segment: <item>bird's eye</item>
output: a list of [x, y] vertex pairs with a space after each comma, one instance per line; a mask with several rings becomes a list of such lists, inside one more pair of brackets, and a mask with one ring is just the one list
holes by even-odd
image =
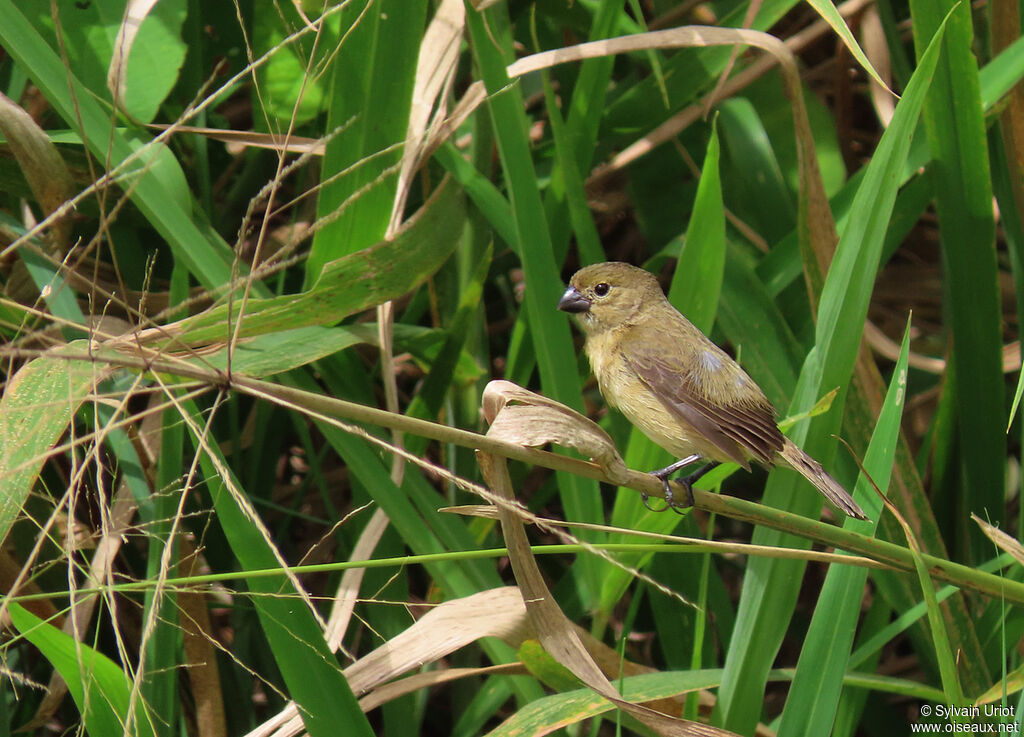
[[611, 287], [606, 283], [601, 282], [594, 287], [594, 291], [597, 296], [602, 297], [607, 295]]

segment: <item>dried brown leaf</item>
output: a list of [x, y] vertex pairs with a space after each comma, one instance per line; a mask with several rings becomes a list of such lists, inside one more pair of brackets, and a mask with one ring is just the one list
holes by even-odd
[[497, 637], [514, 646], [532, 634], [520, 592], [512, 586], [483, 591], [460, 599], [448, 601], [432, 609], [410, 627], [344, 670], [345, 674], [355, 694], [364, 694], [375, 687], [425, 663], [430, 663], [484, 637]]
[[977, 523], [984, 533], [998, 548], [1011, 555], [1019, 564], [1024, 565], [1024, 547], [1019, 540], [989, 523], [972, 513], [971, 517]]
[[[445, 602], [432, 609], [407, 629], [345, 669], [344, 673], [356, 696], [364, 696], [385, 683], [411, 670], [433, 662], [481, 638], [496, 637], [515, 647], [525, 639], [533, 636], [520, 592], [514, 586], [482, 591], [470, 596]], [[304, 727], [295, 705], [292, 701], [279, 713], [248, 733], [247, 737], [292, 737], [303, 731]], [[366, 701], [367, 710], [379, 704], [375, 696]]]
[[865, 11], [860, 22], [861, 44], [865, 54], [884, 82], [884, 85], [873, 78], [869, 79], [871, 99], [882, 126], [887, 128], [894, 114], [896, 100], [891, 92], [892, 81], [891, 62], [888, 44], [885, 38], [882, 23], [876, 6], [870, 5]]
[[[56, 211], [74, 194], [74, 183], [66, 164], [47, 134], [26, 111], [0, 92], [0, 133], [6, 141], [36, 198], [47, 216]], [[62, 251], [67, 241], [70, 225], [69, 214], [65, 215], [54, 220], [52, 226], [54, 251]]]
[[482, 398], [484, 417], [491, 426], [487, 434], [490, 437], [531, 447], [538, 447], [551, 443], [574, 449], [595, 461], [612, 481], [618, 484], [626, 481], [627, 469], [610, 436], [592, 420], [562, 404], [507, 381], [498, 380], [487, 383]]

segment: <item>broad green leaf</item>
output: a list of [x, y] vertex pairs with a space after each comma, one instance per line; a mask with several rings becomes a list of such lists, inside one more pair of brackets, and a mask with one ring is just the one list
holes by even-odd
[[[94, 386], [109, 374], [110, 369], [85, 361], [76, 361], [44, 355], [27, 363], [9, 379], [0, 400], [0, 484], [0, 539], [4, 539], [30, 493], [51, 448], [65, 432], [76, 410], [92, 391]], [[67, 347], [85, 349], [85, 341], [72, 343]]]
[[726, 254], [725, 221], [719, 165], [720, 149], [717, 128], [713, 124], [689, 225], [668, 295], [670, 302], [694, 324], [706, 334], [710, 332], [718, 309]]
[[[258, 12], [254, 14], [252, 34], [253, 55], [258, 58], [274, 49], [268, 61], [257, 70], [259, 85], [254, 88], [254, 104], [274, 118], [278, 125], [285, 127], [305, 124], [322, 112], [324, 100], [324, 80], [312, 75], [322, 68], [327, 55], [334, 52], [338, 44], [339, 17], [337, 13], [322, 21], [322, 29], [316, 41], [316, 57], [310, 60], [314, 46], [312, 37], [302, 39], [298, 42], [282, 45], [286, 38], [304, 23], [290, 3], [276, 7], [274, 12]], [[314, 13], [310, 20], [317, 20]]]
[[[31, 4], [23, 6], [30, 14], [29, 18], [54, 51], [66, 55], [69, 66], [86, 86], [109, 105], [112, 101], [107, 79], [117, 40], [118, 29], [124, 20], [127, 4], [122, 0], [92, 0], [86, 3], [54, 5], [56, 20], [60, 25], [59, 40], [50, 6], [41, 4]], [[186, 0], [162, 0], [154, 5], [139, 24], [137, 17], [130, 19], [128, 23], [139, 26], [127, 61], [126, 88], [122, 93], [122, 103], [129, 117], [141, 123], [153, 122], [160, 106], [176, 84], [187, 49], [181, 37], [186, 11]]]

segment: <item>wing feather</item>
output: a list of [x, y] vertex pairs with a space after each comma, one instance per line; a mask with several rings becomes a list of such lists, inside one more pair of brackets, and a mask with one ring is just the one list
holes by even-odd
[[[707, 367], [696, 366], [697, 354], [683, 350], [668, 358], [664, 351], [664, 336], [652, 336], [650, 341], [631, 342], [630, 350], [625, 352], [626, 359], [638, 377], [673, 415], [692, 426], [725, 456], [746, 467], [748, 457], [763, 463], [773, 463], [775, 454], [784, 448], [784, 439], [775, 422], [773, 408], [753, 382], [731, 359], [710, 343], [696, 346], [697, 351], [716, 351], [707, 355], [720, 362], [713, 379], [709, 381]], [[708, 394], [716, 389], [716, 397], [713, 402]], [[729, 382], [739, 382], [739, 386], [729, 386]], [[697, 368], [705, 369], [698, 374]]]

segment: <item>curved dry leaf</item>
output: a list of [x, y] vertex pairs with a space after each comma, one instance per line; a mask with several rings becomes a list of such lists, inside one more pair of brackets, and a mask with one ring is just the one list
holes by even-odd
[[615, 484], [624, 483], [627, 477], [627, 468], [608, 433], [587, 417], [560, 403], [504, 380], [496, 380], [488, 383], [483, 393], [482, 404], [484, 416], [491, 426], [487, 436], [530, 447], [538, 447], [551, 443], [576, 450], [595, 461]]
[[498, 513], [494, 504], [484, 504], [482, 505], [462, 505], [438, 508], [438, 511], [442, 513], [449, 513], [472, 517], [479, 517], [487, 519], [498, 519]]
[[[459, 58], [459, 49], [465, 26], [465, 7], [462, 0], [443, 0], [427, 29], [421, 42], [409, 120], [398, 187], [399, 192], [407, 192], [414, 172], [439, 142], [438, 136], [446, 111], [446, 100], [453, 81]], [[404, 204], [404, 196], [399, 200]]]
[[354, 694], [364, 694], [379, 685], [423, 664], [433, 662], [483, 637], [496, 637], [514, 646], [533, 634], [528, 621], [522, 595], [516, 587], [504, 587], [496, 589], [486, 590], [470, 596], [445, 602], [432, 609], [407, 629], [344, 670]]
[[[66, 164], [47, 134], [26, 111], [0, 92], [0, 130], [35, 196], [47, 216], [58, 210], [65, 201], [72, 197], [74, 190], [73, 180]], [[62, 250], [67, 241], [70, 224], [69, 213], [54, 220], [52, 230], [55, 250]]]

